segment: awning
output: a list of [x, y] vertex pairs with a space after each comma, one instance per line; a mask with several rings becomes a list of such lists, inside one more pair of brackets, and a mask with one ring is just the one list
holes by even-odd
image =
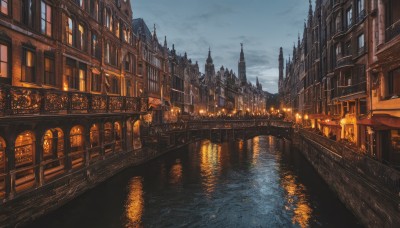
[[329, 116], [324, 114], [309, 114], [308, 117], [309, 115], [309, 119], [324, 119], [329, 118]]
[[342, 126], [337, 123], [333, 121], [328, 121], [330, 122], [321, 122], [320, 125], [331, 127], [338, 128], [342, 128], [340, 127]]
[[377, 127], [383, 127], [396, 129], [400, 129], [400, 117], [397, 117], [386, 114], [375, 114], [377, 115], [373, 115], [371, 118], [367, 118], [360, 120], [357, 121], [357, 124], [364, 125], [372, 126]]

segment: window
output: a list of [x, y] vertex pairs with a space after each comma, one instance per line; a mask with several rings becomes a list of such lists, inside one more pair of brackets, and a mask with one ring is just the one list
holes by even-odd
[[132, 93], [131, 91], [132, 89], [131, 82], [132, 81], [128, 80], [126, 82], [126, 96], [129, 97], [130, 97]]
[[131, 67], [130, 54], [127, 54], [125, 60], [125, 70], [126, 72], [130, 72], [131, 71]]
[[114, 94], [120, 94], [120, 86], [119, 79], [116, 77], [112, 77], [111, 82], [111, 90], [110, 92]]
[[48, 36], [51, 36], [52, 34], [52, 9], [50, 5], [43, 1], [41, 1], [41, 30], [42, 34], [44, 34]]
[[44, 135], [42, 144], [43, 150], [43, 169], [44, 175], [46, 180], [52, 179], [57, 176], [64, 172], [64, 164], [63, 160], [64, 156], [64, 138], [63, 131], [58, 128], [56, 129], [51, 129], [46, 131]]
[[93, 33], [92, 36], [92, 55], [98, 59], [102, 58], [101, 57], [101, 49], [97, 34]]
[[55, 86], [56, 84], [55, 76], [54, 63], [54, 58], [50, 57], [45, 57], [44, 60], [44, 84], [51, 85]]
[[83, 0], [77, 0], [80, 2], [78, 2], [80, 7], [82, 8], [80, 9], [85, 9], [85, 1]]
[[119, 122], [115, 122], [114, 125], [114, 131], [115, 147], [115, 151], [117, 152], [121, 150], [122, 148], [122, 131], [121, 126]]
[[119, 20], [116, 24], [115, 36], [116, 35], [119, 39], [120, 35], [120, 23]]
[[78, 40], [77, 45], [78, 43], [78, 48], [82, 50], [85, 50], [85, 46], [86, 42], [85, 37], [86, 36], [85, 31], [85, 27], [84, 29], [83, 25], [79, 24], [78, 27], [78, 37], [77, 35]]
[[4, 14], [8, 15], [8, 0], [1, 0], [0, 3], [0, 12]]
[[33, 4], [33, 0], [22, 0], [22, 20], [23, 24], [24, 24], [32, 28], [33, 28], [34, 24], [34, 9], [35, 9]]
[[0, 44], [0, 78], [8, 78], [9, 76], [9, 55], [8, 46], [4, 44]]
[[72, 168], [76, 168], [82, 166], [84, 161], [84, 149], [85, 151], [84, 144], [85, 146], [84, 139], [84, 134], [83, 127], [79, 126], [75, 126], [71, 129], [70, 134], [70, 152], [69, 154], [72, 165]]
[[86, 64], [80, 63], [79, 66], [79, 90], [84, 92], [85, 90], [86, 92], [86, 71], [87, 69]]
[[68, 17], [67, 19], [66, 32], [66, 43], [71, 46], [75, 43], [73, 43], [74, 38], [73, 34], [74, 24], [72, 19]]
[[358, 44], [359, 54], [361, 54], [364, 50], [365, 42], [364, 38], [364, 34], [362, 34], [358, 36], [357, 40]]
[[357, 8], [358, 16], [361, 16], [363, 11], [364, 11], [364, 0], [357, 0]]
[[97, 0], [91, 0], [91, 4], [92, 16], [96, 21], [98, 21], [99, 11], [99, 5]]
[[15, 149], [14, 153], [15, 159], [15, 170], [16, 168], [15, 177], [15, 184], [17, 192], [22, 191], [33, 186], [35, 178], [33, 164], [34, 166], [35, 144], [35, 135], [31, 132], [27, 131], [18, 135], [15, 141]]
[[113, 20], [111, 12], [111, 10], [107, 8], [105, 10], [105, 24], [107, 28], [111, 31], [113, 30], [112, 25], [113, 27]]
[[351, 41], [347, 41], [349, 42], [346, 42], [345, 47], [345, 51], [344, 49], [345, 53], [344, 52], [345, 56], [348, 56], [352, 54], [351, 51], [351, 47], [352, 49], [351, 45]]
[[68, 88], [78, 90], [79, 88], [79, 78], [77, 73], [76, 65], [76, 61], [72, 59], [68, 58], [67, 59], [65, 71], [66, 76], [68, 83]]
[[342, 31], [341, 20], [341, 14], [339, 13], [336, 17], [335, 21], [336, 31], [337, 32]]
[[100, 153], [100, 137], [99, 128], [97, 124], [93, 124], [91, 128], [90, 129], [90, 148], [91, 146], [90, 153], [90, 159], [96, 158]]
[[29, 82], [36, 82], [35, 71], [36, 62], [36, 57], [34, 52], [30, 49], [23, 48], [22, 65], [22, 71], [21, 76], [22, 81]]
[[92, 91], [95, 92], [101, 92], [101, 75], [99, 74], [92, 73]]
[[347, 28], [348, 28], [352, 26], [352, 20], [353, 22], [352, 17], [352, 7], [349, 7], [346, 12], [346, 22]]
[[341, 44], [339, 43], [337, 43], [335, 47], [337, 60], [339, 58], [340, 58], [342, 53], [341, 48]]
[[400, 94], [400, 68], [398, 68], [389, 72], [388, 83], [388, 90], [389, 94], [388, 94], [390, 98], [399, 98]]

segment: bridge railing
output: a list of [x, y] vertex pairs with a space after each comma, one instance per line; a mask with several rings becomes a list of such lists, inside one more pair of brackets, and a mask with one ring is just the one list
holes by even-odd
[[254, 127], [267, 126], [285, 128], [291, 128], [293, 123], [279, 120], [259, 119], [250, 119], [248, 120], [202, 120], [190, 121], [171, 123], [167, 123], [149, 126], [149, 135], [160, 134], [166, 133], [174, 131], [202, 130], [215, 129], [232, 129], [249, 128]]

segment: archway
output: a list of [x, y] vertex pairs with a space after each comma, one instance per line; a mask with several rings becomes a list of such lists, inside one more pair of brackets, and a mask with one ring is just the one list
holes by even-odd
[[104, 153], [107, 154], [112, 153], [113, 151], [113, 139], [112, 128], [112, 124], [109, 122], [108, 122], [104, 124]]
[[65, 172], [64, 171], [64, 135], [63, 131], [59, 128], [51, 129], [46, 131], [43, 137], [43, 145], [42, 143], [43, 151], [43, 169], [45, 180], [48, 180], [60, 175]]
[[142, 146], [140, 135], [140, 122], [139, 120], [135, 122], [133, 128], [133, 141], [134, 149], [137, 150], [135, 149], [140, 149]]
[[127, 149], [128, 151], [132, 150], [133, 146], [133, 140], [132, 136], [133, 138], [132, 131], [133, 129], [132, 128], [131, 119], [130, 119], [126, 121], [126, 139]]
[[84, 160], [84, 128], [81, 126], [75, 126], [71, 129], [70, 134], [70, 151], [69, 156], [71, 160], [72, 168], [78, 168], [82, 166], [83, 166]]
[[93, 159], [99, 156], [100, 154], [100, 136], [98, 124], [93, 124], [91, 128], [90, 129], [90, 159]]
[[114, 131], [115, 147], [115, 151], [118, 152], [122, 150], [122, 131], [121, 124], [119, 122], [115, 122], [114, 125]]
[[34, 166], [35, 144], [35, 136], [33, 132], [29, 131], [25, 131], [17, 136], [15, 143], [15, 191], [20, 192], [33, 187], [35, 182]]

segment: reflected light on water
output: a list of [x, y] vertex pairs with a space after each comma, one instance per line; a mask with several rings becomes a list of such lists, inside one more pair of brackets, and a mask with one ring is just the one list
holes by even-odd
[[257, 137], [253, 138], [253, 162], [252, 160], [253, 165], [257, 164], [258, 158], [259, 158], [260, 148], [260, 137]]
[[126, 227], [139, 227], [141, 226], [143, 211], [144, 206], [143, 193], [143, 181], [142, 177], [134, 177], [131, 181], [129, 190], [130, 190], [126, 204], [126, 215], [128, 219], [128, 224], [127, 222]]
[[201, 160], [200, 165], [202, 181], [202, 185], [205, 191], [207, 196], [210, 196], [211, 194], [215, 190], [215, 186], [217, 181], [217, 175], [220, 167], [219, 163], [221, 147], [220, 145], [214, 144], [209, 141], [204, 141], [201, 145]]
[[307, 198], [304, 193], [305, 189], [304, 185], [296, 183], [295, 177], [290, 174], [286, 174], [283, 178], [281, 184], [287, 193], [286, 198], [287, 203], [286, 208], [288, 210], [293, 210], [293, 214], [292, 223], [297, 224], [301, 227], [309, 227], [310, 220], [312, 212], [312, 208], [309, 206]]

